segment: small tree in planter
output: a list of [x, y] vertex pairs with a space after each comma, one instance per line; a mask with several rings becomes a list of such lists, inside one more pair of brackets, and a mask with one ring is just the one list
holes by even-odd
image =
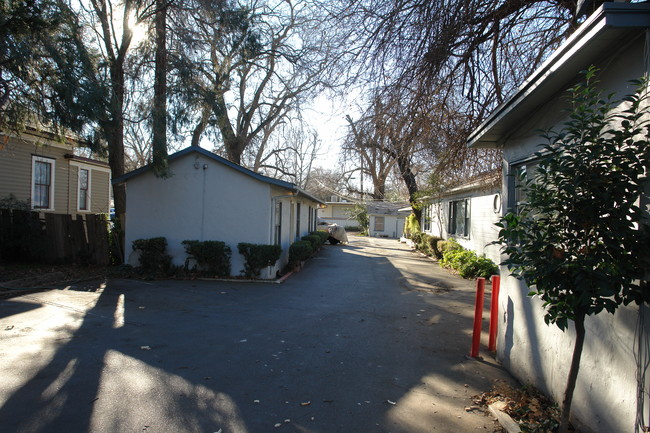
[[[586, 82], [571, 89], [572, 109], [569, 120], [560, 132], [549, 132], [544, 136], [548, 141], [536, 155], [541, 160], [534, 175], [527, 174], [522, 187], [527, 200], [516, 213], [508, 213], [500, 221], [499, 241], [508, 257], [503, 263], [509, 267], [514, 276], [525, 281], [531, 291], [528, 295], [539, 296], [544, 303], [546, 323], [554, 323], [563, 331], [572, 320], [576, 330], [576, 339], [563, 402], [559, 432], [568, 432], [570, 409], [585, 337], [585, 317], [605, 311], [613, 314], [620, 305], [650, 303], [650, 292], [647, 281], [643, 281], [650, 257], [650, 239], [643, 212], [637, 205], [650, 165], [649, 121], [650, 109], [644, 105], [646, 80], [638, 80], [638, 92], [615, 102], [611, 95], [605, 99], [596, 88], [595, 69], [591, 67], [585, 74]], [[622, 102], [627, 108], [623, 111], [614, 111]]]

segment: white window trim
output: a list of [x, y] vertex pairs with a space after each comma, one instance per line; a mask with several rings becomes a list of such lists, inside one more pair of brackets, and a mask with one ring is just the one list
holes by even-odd
[[[38, 211], [55, 211], [55, 181], [56, 163], [56, 159], [32, 155], [31, 189], [31, 209]], [[41, 162], [51, 164], [51, 173], [50, 196], [49, 208], [36, 208], [34, 200], [35, 194], [35, 162]]]
[[92, 213], [92, 196], [91, 181], [93, 172], [100, 172], [107, 173], [109, 178], [108, 185], [108, 202], [105, 204], [102, 203], [100, 209], [102, 209], [107, 205], [106, 213], [110, 213], [112, 192], [111, 185], [111, 173], [110, 168], [88, 164], [77, 161], [70, 161], [70, 168], [75, 167], [79, 170], [81, 168], [89, 170], [89, 201], [88, 210], [83, 210], [79, 209], [79, 177], [77, 174], [76, 197], [76, 206], [77, 212], [84, 213]]
[[[91, 213], [92, 209], [92, 169], [88, 166], [83, 166], [79, 165], [77, 171], [77, 211]], [[81, 170], [87, 170], [88, 174], [88, 182], [87, 189], [88, 193], [87, 202], [87, 209], [81, 209], [80, 204], [81, 191], [80, 176]]]
[[[460, 198], [449, 200], [447, 205], [448, 209], [447, 213], [448, 217], [447, 226], [446, 230], [448, 235], [453, 237], [465, 239], [470, 239], [471, 235], [471, 199], [469, 196], [464, 198]], [[457, 214], [452, 211], [453, 204], [462, 202], [465, 211], [464, 220], [463, 218], [464, 227], [462, 233], [458, 233], [457, 220]], [[453, 224], [454, 228], [453, 233], [451, 230]]]
[[[385, 216], [375, 216], [374, 219], [374, 231], [377, 232], [385, 232], [386, 226], [386, 221]], [[381, 225], [381, 229], [378, 228], [378, 224], [377, 221], [380, 217], [382, 221]]]

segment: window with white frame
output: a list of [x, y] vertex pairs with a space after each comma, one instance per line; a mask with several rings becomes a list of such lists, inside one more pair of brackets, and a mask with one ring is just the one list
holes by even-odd
[[54, 159], [37, 156], [32, 156], [32, 209], [54, 210], [54, 197], [55, 163]]
[[385, 217], [381, 216], [376, 216], [375, 218], [374, 227], [374, 231], [382, 231], [382, 233], [385, 229]]
[[297, 202], [296, 207], [296, 237], [299, 238], [301, 237], [301, 204]]
[[470, 228], [470, 199], [453, 200], [449, 202], [448, 234], [453, 235], [467, 237], [469, 236]]
[[431, 230], [431, 224], [432, 206], [434, 205], [428, 205], [423, 208], [422, 213], [422, 229], [426, 232]]
[[274, 242], [277, 246], [281, 244], [281, 238], [282, 216], [282, 202], [278, 201], [275, 204], [275, 219], [274, 224], [275, 222], [274, 233]]
[[83, 168], [79, 168], [78, 181], [78, 210], [82, 211], [86, 211], [90, 210], [90, 170]]
[[528, 198], [524, 186], [526, 181], [530, 180], [534, 181], [536, 176], [536, 172], [539, 161], [537, 160], [533, 160], [511, 165], [511, 187], [509, 204], [509, 208], [519, 213], [522, 205], [527, 202]]

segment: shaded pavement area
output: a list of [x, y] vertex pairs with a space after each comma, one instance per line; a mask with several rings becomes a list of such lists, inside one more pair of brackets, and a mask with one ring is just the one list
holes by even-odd
[[92, 290], [53, 290], [0, 301], [0, 428], [1, 432], [197, 432], [246, 433], [280, 432], [343, 433], [393, 432], [400, 433], [495, 431], [493, 420], [478, 410], [466, 411], [472, 397], [490, 389], [495, 380], [513, 380], [488, 356], [483, 361], [468, 359], [472, 329], [474, 283], [456, 278], [395, 240], [350, 236], [350, 245], [325, 246], [304, 268], [281, 284], [212, 281], [151, 281], [117, 280], [96, 283]]

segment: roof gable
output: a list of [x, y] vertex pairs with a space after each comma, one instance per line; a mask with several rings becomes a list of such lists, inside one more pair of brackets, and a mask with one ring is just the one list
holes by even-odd
[[[226, 166], [258, 181], [282, 188], [320, 204], [324, 204], [322, 201], [302, 190], [292, 183], [262, 175], [230, 161], [198, 146], [190, 146], [173, 154], [168, 156], [168, 161], [172, 162], [176, 160], [192, 153], [197, 153], [218, 163]], [[124, 183], [147, 172], [152, 171], [153, 167], [151, 163], [147, 165], [118, 177], [111, 182], [114, 184]]]

